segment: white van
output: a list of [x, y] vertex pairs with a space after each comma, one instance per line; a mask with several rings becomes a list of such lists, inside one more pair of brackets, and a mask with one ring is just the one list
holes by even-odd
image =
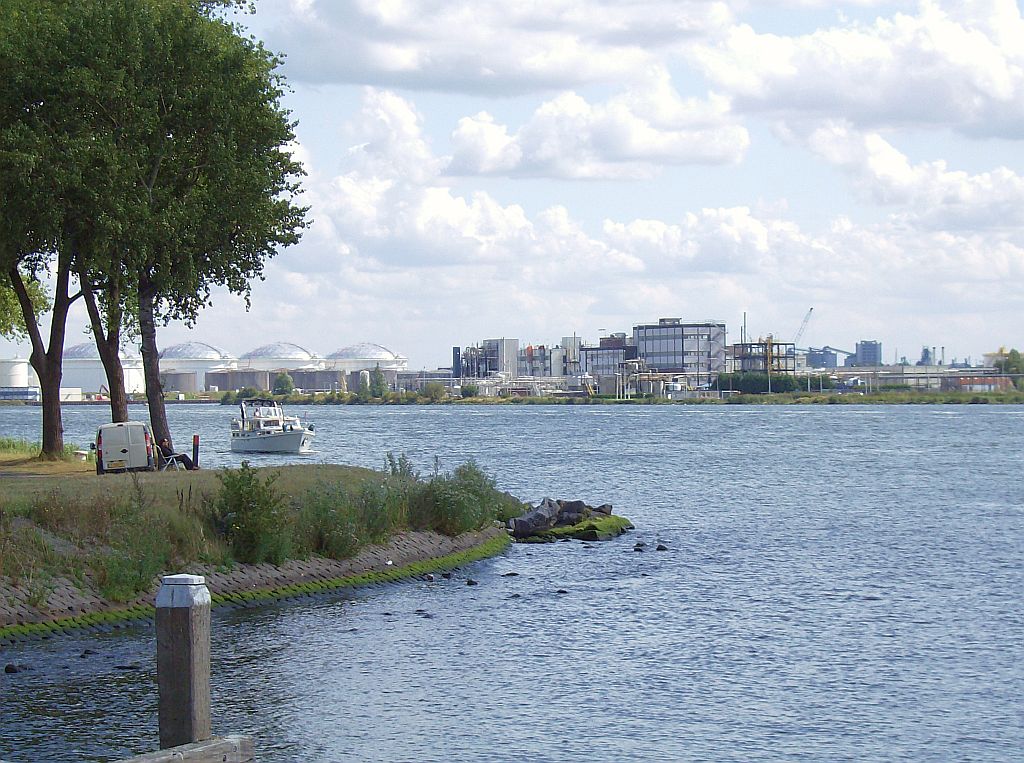
[[94, 446], [97, 453], [96, 467], [97, 473], [136, 471], [151, 471], [155, 469], [156, 463], [155, 445], [152, 439], [148, 426], [142, 422], [131, 421], [100, 425]]

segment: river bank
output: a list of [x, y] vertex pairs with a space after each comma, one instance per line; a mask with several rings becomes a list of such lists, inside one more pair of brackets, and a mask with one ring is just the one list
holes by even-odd
[[[498, 554], [512, 542], [504, 527], [496, 525], [451, 537], [434, 532], [399, 532], [385, 543], [367, 547], [350, 559], [339, 560], [320, 557], [288, 560], [280, 564], [235, 564], [229, 568], [192, 564], [179, 571], [204, 576], [215, 606], [243, 606], [260, 601], [304, 596], [339, 588], [386, 582], [417, 576], [427, 576]], [[122, 622], [153, 617], [157, 582], [150, 590], [128, 602], [114, 602], [104, 598], [94, 589], [67, 579], [57, 580], [45, 603], [31, 602], [28, 590], [0, 578], [0, 644], [26, 639], [42, 637], [78, 628], [101, 629]]]
[[404, 456], [387, 458], [383, 471], [325, 463], [254, 467], [244, 460], [239, 468], [96, 475], [93, 466], [70, 455], [52, 462], [38, 459], [30, 443], [0, 439], [0, 478], [4, 489], [0, 501], [0, 641], [49, 633], [56, 629], [96, 626], [149, 615], [161, 575], [183, 572], [204, 575], [216, 602], [240, 603], [428, 573], [500, 552], [509, 542], [503, 522], [521, 512], [524, 504], [495, 488], [495, 481], [471, 462], [421, 478]]

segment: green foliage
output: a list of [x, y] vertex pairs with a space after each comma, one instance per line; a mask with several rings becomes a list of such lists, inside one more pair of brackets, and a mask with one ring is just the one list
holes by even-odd
[[425, 483], [416, 483], [409, 496], [408, 519], [410, 526], [416, 529], [427, 529], [454, 536], [467, 531], [480, 528], [489, 520], [506, 518], [521, 513], [523, 504], [497, 490], [494, 481], [472, 461], [458, 467], [451, 473], [444, 473], [435, 468], [435, 474]]
[[[720, 374], [718, 378], [718, 386], [722, 391], [731, 390], [738, 391], [745, 394], [760, 394], [769, 392], [769, 379], [766, 373], [744, 372], [742, 373]], [[775, 393], [782, 393], [799, 391], [801, 379], [785, 374], [772, 374], [770, 380], [770, 392]]]
[[166, 547], [154, 533], [141, 533], [132, 546], [102, 554], [92, 559], [92, 569], [101, 592], [105, 598], [117, 602], [126, 602], [134, 599], [151, 588], [159, 575], [167, 567]]
[[387, 390], [387, 384], [385, 376], [378, 363], [370, 373], [369, 387], [368, 390], [371, 397], [379, 399], [384, 397]]
[[447, 392], [443, 384], [435, 381], [427, 382], [423, 387], [422, 393], [430, 402], [435, 403], [440, 402], [446, 398]]
[[384, 471], [392, 477], [403, 478], [412, 481], [418, 481], [420, 476], [418, 471], [416, 471], [410, 459], [404, 453], [396, 458], [393, 453], [389, 451], [386, 455], [385, 460], [385, 467]]
[[[5, 277], [0, 277], [0, 336], [7, 339], [20, 340], [27, 338], [27, 333], [24, 316], [20, 303], [11, 283]], [[31, 302], [33, 303], [35, 314], [39, 315], [48, 311], [51, 305], [50, 301], [40, 282], [27, 273], [23, 273], [23, 279]]]
[[466, 398], [470, 398], [478, 396], [479, 392], [479, 385], [475, 384], [463, 384], [461, 387], [461, 397]]
[[1024, 358], [1017, 349], [1011, 349], [1004, 358], [997, 360], [994, 364], [995, 368], [1002, 373], [1021, 375], [1014, 379], [1014, 384], [1018, 390], [1024, 390]]
[[226, 469], [218, 475], [222, 488], [212, 502], [211, 517], [216, 528], [224, 537], [237, 560], [246, 563], [257, 563], [267, 561], [278, 564], [288, 557], [290, 549], [290, 521], [284, 506], [284, 499], [273, 489], [277, 476], [272, 474], [262, 479], [246, 460], [238, 470]]
[[220, 401], [222, 405], [238, 404], [247, 399], [261, 396], [261, 392], [254, 387], [246, 386], [236, 392], [226, 391]]
[[286, 372], [281, 372], [276, 375], [273, 384], [272, 390], [274, 395], [289, 395], [295, 390], [293, 378]]

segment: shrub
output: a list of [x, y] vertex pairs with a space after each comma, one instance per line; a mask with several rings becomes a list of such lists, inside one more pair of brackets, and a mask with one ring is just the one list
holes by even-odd
[[430, 402], [437, 403], [445, 399], [447, 395], [447, 391], [442, 383], [434, 381], [426, 383], [422, 389], [422, 393]]
[[287, 558], [290, 548], [290, 526], [283, 499], [273, 488], [277, 475], [268, 475], [264, 481], [246, 460], [238, 470], [226, 469], [217, 476], [222, 486], [211, 507], [212, 524], [226, 539], [235, 558], [243, 563], [257, 563], [267, 561], [278, 564]]
[[138, 533], [131, 545], [95, 557], [92, 563], [92, 568], [101, 592], [105, 598], [120, 602], [131, 601], [152, 588], [156, 577], [165, 569], [168, 561], [166, 549], [157, 533], [150, 531], [143, 531]]
[[408, 501], [408, 524], [415, 529], [433, 530], [448, 535], [454, 535], [471, 530], [478, 529], [492, 519], [517, 515], [522, 512], [522, 505], [514, 499], [498, 491], [493, 480], [471, 461], [460, 466], [452, 473], [442, 473], [437, 468], [429, 481], [414, 485]]
[[298, 525], [303, 531], [302, 537], [297, 539], [303, 551], [316, 553], [335, 559], [349, 558], [357, 552], [364, 542], [352, 506], [351, 494], [344, 486], [322, 484], [308, 492], [302, 503]]

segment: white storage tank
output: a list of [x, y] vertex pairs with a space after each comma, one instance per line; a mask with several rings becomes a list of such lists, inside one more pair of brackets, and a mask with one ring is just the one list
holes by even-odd
[[0, 359], [0, 387], [28, 388], [29, 384], [29, 369], [30, 365], [27, 359]]

